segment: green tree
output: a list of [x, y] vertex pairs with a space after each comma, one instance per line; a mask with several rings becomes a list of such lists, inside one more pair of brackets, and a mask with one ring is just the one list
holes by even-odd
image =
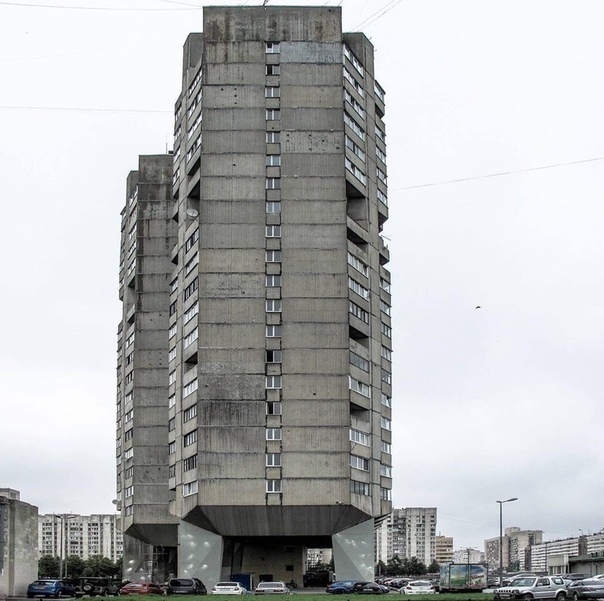
[[387, 572], [387, 567], [385, 563], [381, 560], [379, 560], [375, 567], [375, 574], [379, 576], [385, 575]]
[[39, 559], [38, 564], [38, 578], [59, 578], [59, 571], [60, 561], [58, 557], [54, 557], [50, 555], [44, 555]]
[[70, 555], [65, 560], [63, 569], [64, 573], [69, 578], [78, 578], [82, 576], [85, 568], [85, 564], [84, 560], [80, 557], [76, 555]]
[[405, 573], [403, 570], [403, 565], [399, 556], [396, 553], [388, 562], [386, 565], [386, 570], [389, 575], [401, 575]]
[[121, 571], [121, 565], [114, 562], [110, 559], [100, 555], [96, 555], [84, 561], [84, 568], [82, 576], [99, 577], [113, 577], [118, 576]]
[[426, 565], [415, 556], [409, 558], [405, 558], [402, 562], [402, 570], [403, 574], [411, 576], [418, 576], [426, 574], [427, 570]]
[[428, 573], [438, 573], [440, 568], [439, 563], [435, 560], [433, 560], [427, 568]]

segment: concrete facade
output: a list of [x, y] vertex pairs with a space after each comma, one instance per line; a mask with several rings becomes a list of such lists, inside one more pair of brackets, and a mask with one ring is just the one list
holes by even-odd
[[576, 572], [594, 575], [604, 572], [604, 532], [590, 534], [551, 541], [536, 542], [526, 550], [528, 569], [543, 571], [552, 574], [558, 574]]
[[392, 526], [392, 535], [393, 539], [392, 548], [393, 556], [398, 555], [400, 559], [416, 557], [428, 566], [436, 558], [436, 534], [437, 508], [426, 508], [412, 507], [412, 508], [393, 509]]
[[440, 566], [454, 561], [453, 548], [453, 537], [439, 535], [435, 537], [435, 560]]
[[[145, 489], [134, 485], [129, 503], [121, 496], [126, 532], [153, 545], [179, 546], [178, 575], [199, 576], [209, 585], [234, 573], [254, 573], [256, 578], [302, 581], [307, 547], [332, 548], [338, 578], [372, 579], [374, 558], [374, 520], [391, 512], [391, 401], [392, 387], [389, 253], [379, 232], [388, 216], [385, 157], [384, 92], [373, 78], [373, 47], [361, 33], [343, 34], [339, 7], [264, 7], [204, 7], [203, 34], [191, 34], [185, 44], [182, 91], [176, 103], [172, 219], [177, 231], [169, 249], [170, 270], [160, 274], [169, 298], [156, 294], [163, 332], [157, 319], [157, 374], [156, 434], [147, 451], [155, 451], [158, 467], [155, 492], [174, 521], [157, 508], [171, 535], [161, 544], [144, 535], [136, 509]], [[133, 442], [121, 446], [139, 456], [137, 430], [145, 422], [134, 422]], [[135, 307], [132, 323], [140, 323]]]
[[38, 508], [20, 500], [20, 493], [14, 489], [0, 488], [0, 599], [9, 596], [25, 596], [28, 584], [37, 578], [38, 573], [37, 530]]
[[67, 515], [46, 514], [38, 516], [38, 547], [40, 556], [47, 555], [64, 558], [72, 555], [85, 559], [98, 555], [109, 558], [114, 562], [123, 556], [123, 536], [120, 522], [120, 516], [116, 514], [95, 514], [87, 516], [71, 514]]
[[[504, 570], [523, 571], [530, 569], [537, 569], [530, 567], [530, 559], [527, 555], [527, 551], [532, 546], [542, 542], [543, 531], [539, 530], [523, 530], [518, 527], [509, 527], [504, 529], [502, 544], [502, 563]], [[492, 570], [499, 570], [499, 552], [500, 540], [498, 536], [490, 539], [485, 540], [485, 559]]]

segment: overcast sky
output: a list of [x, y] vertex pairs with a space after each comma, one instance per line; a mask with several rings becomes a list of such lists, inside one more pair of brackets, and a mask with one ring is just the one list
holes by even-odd
[[[394, 506], [437, 506], [439, 532], [454, 537], [454, 547], [483, 547], [483, 539], [499, 535], [498, 499], [520, 498], [504, 507], [504, 525], [543, 530], [547, 541], [604, 529], [604, 457], [601, 440], [603, 350], [604, 180], [604, 2], [598, 0], [354, 0], [311, 2], [282, 0], [281, 5], [342, 5], [345, 31], [363, 31], [376, 46], [376, 76], [386, 91], [390, 219], [384, 232], [390, 241], [394, 315]], [[137, 167], [138, 155], [162, 153], [171, 147], [174, 102], [179, 92], [182, 48], [187, 33], [201, 30], [200, 0], [29, 0], [32, 6], [0, 1], [0, 157], [3, 259], [0, 365], [0, 486], [15, 488], [42, 512], [110, 513], [114, 508], [116, 332], [120, 314], [117, 285], [120, 218], [127, 173]]]

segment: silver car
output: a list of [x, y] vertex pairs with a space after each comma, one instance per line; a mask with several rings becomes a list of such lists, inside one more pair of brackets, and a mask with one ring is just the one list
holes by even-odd
[[566, 599], [567, 593], [564, 580], [560, 577], [523, 577], [514, 579], [508, 586], [496, 589], [494, 592], [494, 599], [555, 599], [559, 601]]

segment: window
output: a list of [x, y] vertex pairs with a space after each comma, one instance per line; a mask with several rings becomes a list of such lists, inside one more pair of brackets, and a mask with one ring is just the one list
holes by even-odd
[[192, 456], [184, 459], [183, 464], [183, 471], [190, 471], [191, 469], [195, 469], [197, 466], [197, 454]]
[[276, 287], [281, 286], [281, 276], [279, 275], [266, 275], [265, 278], [265, 283], [266, 287]]
[[382, 382], [389, 384], [391, 384], [391, 373], [386, 370], [385, 371], [382, 367], [381, 374], [381, 378]]
[[368, 361], [355, 353], [351, 351], [350, 352], [349, 362], [357, 367], [358, 367], [364, 371], [369, 372], [369, 361]]
[[169, 307], [169, 316], [171, 316], [175, 314], [177, 309], [177, 301], [175, 301], [171, 303]]
[[273, 154], [271, 155], [266, 155], [266, 166], [280, 166], [281, 164], [281, 155], [277, 154]]
[[266, 440], [281, 440], [281, 429], [279, 428], [267, 428], [266, 431]]
[[126, 366], [131, 364], [133, 361], [133, 352], [132, 352], [126, 356], [125, 362]]
[[198, 389], [198, 380], [197, 378], [186, 384], [183, 388], [183, 398], [194, 392]]
[[280, 467], [281, 465], [281, 454], [279, 453], [273, 453], [271, 454], [267, 454], [266, 457], [266, 466], [269, 467]]
[[380, 288], [389, 293], [391, 292], [391, 287], [390, 282], [385, 279], [380, 277]]
[[194, 268], [199, 262], [199, 255], [200, 254], [196, 253], [195, 254], [185, 265], [185, 275], [188, 275]]
[[265, 97], [268, 98], [279, 98], [280, 96], [280, 88], [277, 86], [266, 86], [265, 89]]
[[279, 178], [272, 177], [270, 178], [266, 178], [266, 189], [269, 190], [273, 190], [280, 189], [281, 187], [281, 179]]
[[266, 253], [265, 257], [265, 261], [268, 263], [278, 263], [282, 261], [282, 253], [281, 251], [271, 250], [267, 250]]
[[370, 446], [370, 438], [369, 434], [360, 431], [355, 429], [350, 429], [350, 441], [360, 444], [364, 446]]
[[184, 292], [184, 300], [186, 300], [197, 290], [198, 286], [198, 279], [196, 276], [191, 282], [185, 289]]
[[197, 327], [191, 331], [184, 339], [183, 343], [183, 347], [186, 349], [188, 347], [196, 341], [198, 337], [198, 329]]
[[169, 350], [168, 359], [169, 362], [175, 359], [176, 357], [176, 347], [173, 347], [173, 348]]
[[347, 126], [351, 128], [351, 129], [361, 140], [365, 140], [365, 133], [362, 127], [346, 112], [344, 114], [344, 121]]
[[354, 292], [360, 296], [365, 299], [369, 299], [369, 290], [363, 286], [355, 280], [349, 277], [348, 284], [350, 289]]
[[198, 301], [195, 301], [190, 307], [184, 314], [183, 319], [183, 324], [185, 324], [189, 322], [195, 315], [197, 315], [199, 310]]
[[366, 156], [364, 151], [349, 137], [345, 134], [345, 143], [346, 147], [350, 149], [362, 162], [365, 162], [365, 158]]
[[384, 417], [381, 417], [381, 428], [387, 430], [391, 431], [392, 427], [391, 422], [392, 421]]
[[281, 203], [278, 201], [270, 201], [266, 202], [266, 213], [269, 214], [277, 214], [281, 213]]
[[391, 401], [391, 397], [382, 392], [381, 395], [381, 404], [387, 407], [391, 407], [392, 405]]
[[279, 225], [267, 225], [266, 228], [266, 237], [271, 238], [280, 238], [281, 236], [281, 226]]
[[198, 481], [194, 481], [192, 482], [183, 484], [183, 497], [189, 496], [197, 493], [198, 491]]
[[357, 494], [368, 496], [369, 494], [369, 484], [352, 480], [350, 482], [350, 492]]
[[125, 375], [125, 383], [127, 384], [133, 382], [134, 376], [134, 372], [132, 371]]
[[380, 467], [380, 476], [392, 478], [392, 467], [390, 466], [385, 465], [381, 464]]
[[266, 143], [280, 143], [280, 132], [266, 132]]
[[197, 413], [197, 406], [196, 404], [189, 407], [183, 411], [183, 422], [185, 422], [189, 421], [195, 417], [196, 417]]
[[280, 110], [278, 109], [266, 109], [266, 120], [269, 121], [276, 121], [280, 120]]
[[169, 408], [174, 407], [176, 403], [176, 398], [175, 394], [171, 394], [173, 395], [170, 395], [168, 400], [169, 402]]
[[272, 338], [273, 337], [280, 337], [281, 335], [281, 325], [267, 325], [266, 328], [266, 337]]
[[131, 440], [133, 437], [133, 428], [131, 428], [124, 433], [124, 440], [125, 442]]
[[356, 257], [349, 252], [348, 255], [348, 264], [365, 276], [368, 276], [368, 266]]
[[391, 327], [383, 323], [381, 323], [381, 331], [386, 337], [391, 338], [392, 334], [392, 332]]
[[132, 420], [133, 418], [133, 410], [131, 410], [124, 414], [124, 423], [126, 423]]
[[135, 487], [131, 486], [124, 489], [124, 497], [127, 498], [133, 496], [134, 492], [134, 488]]
[[175, 336], [177, 332], [177, 325], [176, 323], [171, 326], [170, 327], [168, 335], [170, 339], [171, 338]]
[[199, 238], [199, 228], [197, 228], [189, 237], [186, 241], [185, 244], [185, 252], [187, 252], [192, 248]]
[[170, 284], [169, 288], [169, 292], [172, 293], [177, 290], [178, 286], [178, 280], [176, 277]]
[[377, 169], [376, 167], [376, 174], [377, 178], [385, 184], [387, 183], [387, 177], [385, 172], [378, 167]]
[[266, 406], [267, 414], [268, 415], [281, 415], [282, 413], [282, 403], [279, 401], [275, 401], [273, 402], [267, 402]]
[[375, 129], [375, 134], [378, 139], [385, 143], [386, 141], [386, 135], [384, 131], [379, 127], [376, 124]]
[[350, 92], [346, 89], [344, 89], [344, 98], [346, 102], [348, 102], [353, 109], [361, 118], [365, 119], [365, 111], [361, 104], [355, 100]]
[[281, 389], [282, 387], [282, 377], [280, 376], [266, 376], [265, 383], [266, 389]]
[[370, 387], [366, 384], [355, 379], [349, 376], [349, 389], [359, 393], [360, 394], [369, 398], [371, 393]]
[[343, 52], [345, 57], [351, 62], [353, 66], [362, 77], [364, 77], [364, 69], [362, 65], [346, 44], [343, 44]]
[[365, 458], [355, 455], [351, 455], [350, 460], [350, 466], [356, 469], [359, 469], [365, 471], [369, 471], [369, 460]]
[[386, 163], [386, 155], [380, 148], [376, 146], [376, 155], [385, 165]]
[[169, 373], [168, 383], [169, 385], [173, 384], [176, 380], [176, 370], [173, 371]]
[[280, 65], [266, 65], [266, 75], [280, 75]]
[[125, 346], [126, 348], [131, 345], [134, 341], [135, 337], [135, 332], [133, 332], [129, 334], [125, 341]]
[[266, 312], [281, 312], [282, 310], [282, 301], [279, 299], [272, 299], [270, 300], [266, 300]]
[[366, 184], [366, 177], [362, 170], [360, 169], [347, 158], [345, 158], [345, 163], [346, 169], [352, 173], [358, 180], [364, 184]]
[[381, 452], [391, 454], [392, 452], [391, 444], [387, 442], [382, 440], [381, 443]]
[[358, 94], [362, 97], [364, 97], [364, 90], [362, 86], [355, 78], [346, 67], [343, 67], [343, 74], [344, 78], [350, 83]]
[[184, 435], [183, 440], [183, 445], [184, 447], [189, 446], [197, 441], [197, 430], [194, 430]]
[[381, 500], [390, 501], [392, 500], [391, 495], [391, 491], [392, 490], [381, 487], [383, 488], [380, 488], [380, 496]]
[[168, 446], [169, 454], [174, 454], [176, 451], [176, 444], [173, 440], [172, 442], [170, 442]]
[[378, 188], [377, 188], [376, 192], [378, 200], [384, 204], [386, 206], [388, 206], [388, 199], [386, 195]]
[[176, 426], [175, 427], [175, 423], [176, 419], [174, 417], [170, 419], [168, 423], [168, 431], [170, 432], [174, 430]]
[[266, 483], [266, 492], [269, 493], [280, 493], [281, 491], [281, 480], [267, 480]]
[[266, 355], [266, 362], [269, 363], [281, 363], [282, 359], [282, 351], [278, 350], [267, 350], [265, 351]]
[[265, 50], [267, 54], [273, 54], [280, 53], [280, 42], [266, 42], [266, 45]]
[[174, 465], [170, 465], [168, 474], [169, 478], [174, 478], [176, 474], [176, 466]]
[[349, 301], [349, 313], [350, 313], [362, 321], [368, 324], [369, 322], [369, 316], [368, 312], [364, 310], [360, 307], [351, 301]]
[[386, 347], [382, 345], [381, 348], [381, 356], [386, 359], [390, 361], [392, 360], [392, 351]]

